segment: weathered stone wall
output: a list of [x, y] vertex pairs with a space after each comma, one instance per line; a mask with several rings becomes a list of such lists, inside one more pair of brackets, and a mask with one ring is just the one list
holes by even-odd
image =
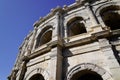
[[[14, 67], [9, 77], [7, 78], [10, 80], [31, 80], [31, 78], [37, 74], [40, 74], [44, 79], [45, 80], [78, 80], [85, 76], [91, 75], [93, 80], [96, 80], [95, 77], [99, 78], [101, 80], [119, 80], [120, 78], [120, 73], [119, 75], [120, 69], [120, 30], [119, 26], [120, 14], [120, 1], [118, 0], [76, 0], [76, 2], [68, 6], [64, 6], [63, 8], [59, 7], [52, 9], [50, 13], [46, 16], [43, 18], [39, 18], [41, 19], [34, 23], [34, 30], [31, 32], [29, 34], [25, 39], [23, 43], [20, 47], [19, 50], [20, 50]], [[109, 18], [110, 17], [104, 17], [105, 11], [108, 13], [112, 12], [116, 14], [118, 15], [116, 19], [117, 24], [118, 28], [114, 28], [110, 26], [107, 25], [106, 22]], [[81, 32], [83, 33], [79, 33], [79, 29]], [[36, 79], [39, 78], [37, 75]], [[113, 15], [110, 16], [114, 16], [114, 14]], [[79, 27], [81, 28], [76, 28]]]

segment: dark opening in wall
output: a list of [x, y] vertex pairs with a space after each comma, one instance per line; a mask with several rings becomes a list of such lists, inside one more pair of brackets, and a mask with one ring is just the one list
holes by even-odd
[[40, 74], [36, 74], [32, 76], [29, 80], [45, 80], [43, 76]]
[[87, 70], [82, 70], [84, 71], [81, 71], [73, 75], [73, 77], [69, 80], [103, 80], [101, 76], [95, 72]]
[[52, 40], [52, 26], [48, 26], [44, 28], [43, 28], [37, 38], [37, 40], [35, 48], [36, 48], [42, 45], [47, 43]]
[[106, 26], [110, 27], [112, 31], [113, 30], [120, 29], [120, 6], [111, 6], [107, 7], [101, 10], [100, 14]]
[[49, 42], [50, 40], [51, 42], [52, 36], [51, 38], [52, 34], [52, 30], [51, 30], [49, 31], [48, 31], [42, 35], [40, 41], [40, 45], [42, 45]]
[[76, 17], [72, 19], [67, 23], [67, 26], [68, 30], [67, 28], [68, 37], [80, 34], [85, 33], [87, 32], [85, 26], [83, 22], [83, 18], [81, 17]]

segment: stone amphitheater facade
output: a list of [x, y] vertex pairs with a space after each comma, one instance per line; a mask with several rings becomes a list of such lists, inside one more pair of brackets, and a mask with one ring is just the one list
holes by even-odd
[[19, 49], [19, 53], [14, 67], [13, 68], [9, 77], [8, 76], [8, 80], [120, 80], [120, 0], [76, 0], [76, 2], [68, 6], [64, 5], [63, 9], [59, 6], [54, 9], [51, 9], [51, 12], [46, 16], [35, 22], [33, 31], [31, 32], [27, 35]]

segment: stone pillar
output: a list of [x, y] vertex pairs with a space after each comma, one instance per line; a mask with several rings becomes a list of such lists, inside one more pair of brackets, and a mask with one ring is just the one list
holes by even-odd
[[50, 58], [51, 56], [50, 65], [50, 73], [51, 77], [50, 75], [50, 80], [62, 80], [62, 57], [61, 53], [62, 51], [60, 47], [61, 46], [58, 46], [54, 48], [51, 50]]
[[68, 34], [67, 29], [68, 26], [66, 25], [64, 28], [65, 35], [64, 35], [66, 39], [65, 40], [66, 42], [70, 41], [66, 38], [68, 38]]
[[53, 41], [54, 41], [58, 40], [59, 34], [58, 36], [59, 31], [58, 33], [59, 29], [59, 26], [60, 28], [59, 23], [60, 20], [59, 15], [61, 13], [58, 12], [54, 15], [56, 16], [55, 21], [55, 23], [53, 27], [52, 40]]
[[103, 20], [101, 15], [100, 14], [99, 12], [96, 16], [97, 16], [99, 23], [100, 24], [101, 24], [103, 28], [106, 28], [106, 26]]
[[8, 80], [16, 80], [16, 76], [17, 72], [13, 70], [11, 74], [8, 78]]
[[92, 6], [88, 3], [85, 4], [85, 5], [88, 11], [90, 18], [92, 21], [92, 26], [97, 26], [98, 25], [98, 21], [92, 9]]
[[28, 51], [30, 54], [32, 50], [34, 45], [35, 37], [35, 36], [37, 32], [37, 28], [35, 26], [34, 28], [31, 40], [30, 41], [28, 47]]
[[67, 38], [67, 25], [65, 28], [65, 38]]
[[23, 62], [22, 63], [19, 70], [19, 74], [17, 78], [15, 79], [19, 80], [23, 80], [26, 72], [26, 62], [25, 61]]
[[120, 66], [118, 62], [117, 63], [117, 59], [116, 59], [113, 51], [111, 45], [110, 45], [108, 40], [106, 39], [99, 39], [99, 43], [101, 48], [101, 50], [105, 56], [106, 58], [106, 62], [105, 62], [108, 67], [109, 67], [111, 75], [113, 76], [114, 80], [119, 80], [120, 76], [119, 71], [120, 73]]

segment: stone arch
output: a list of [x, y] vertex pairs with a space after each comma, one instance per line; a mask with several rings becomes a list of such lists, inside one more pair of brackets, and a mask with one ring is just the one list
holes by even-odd
[[119, 26], [120, 28], [120, 6], [114, 5], [110, 5], [110, 6], [103, 8], [100, 12], [101, 17], [105, 25], [111, 28], [111, 30], [114, 30], [119, 28], [120, 30]]
[[52, 40], [52, 34], [53, 28], [50, 24], [49, 26], [47, 26], [41, 30], [41, 31], [37, 37], [36, 39], [37, 41], [36, 40], [36, 44], [35, 48], [36, 48], [42, 45], [47, 43]]
[[100, 16], [100, 11], [104, 8], [112, 5], [116, 5], [116, 3], [114, 2], [110, 2], [108, 3], [102, 4], [102, 5], [98, 7], [95, 11], [96, 16]]
[[36, 74], [32, 76], [29, 80], [45, 80], [43, 76], [40, 74]]
[[[87, 75], [96, 76], [96, 78], [99, 78], [99, 80], [113, 80], [110, 74], [104, 69], [94, 64], [90, 63], [83, 63], [75, 66], [71, 69], [70, 70], [67, 74], [67, 76], [66, 80], [74, 80], [75, 76], [77, 78], [81, 78], [80, 77], [85, 75], [85, 77], [87, 73]], [[76, 79], [75, 78], [75, 80], [76, 80]], [[80, 79], [78, 79], [78, 80], [79, 80]], [[83, 78], [83, 80], [84, 80], [84, 79]], [[94, 79], [93, 78], [93, 80], [94, 80]], [[95, 78], [95, 80], [96, 80], [96, 79]]]
[[41, 68], [38, 68], [31, 70], [26, 76], [24, 79], [25, 80], [31, 80], [32, 78], [36, 78], [37, 77], [42, 78], [44, 80], [49, 80], [49, 72]]
[[[66, 18], [64, 22], [64, 26], [67, 26], [68, 21], [69, 21], [74, 18], [77, 17], [81, 17], [80, 14], [72, 14], [70, 15]], [[82, 18], [84, 19], [83, 16]]]
[[67, 23], [67, 35], [68, 37], [80, 34], [85, 33], [87, 32], [85, 26], [84, 22], [82, 17], [73, 17], [75, 18], [71, 18]]
[[[120, 6], [118, 5], [114, 2], [110, 2], [105, 4], [104, 4], [98, 7], [95, 12], [96, 15], [100, 24], [102, 24], [103, 28], [104, 27], [106, 26], [111, 28], [111, 30], [117, 29], [112, 27], [115, 25], [119, 25], [118, 21], [120, 20]], [[116, 17], [117, 17], [117, 19], [113, 18]], [[119, 12], [116, 11], [119, 10]], [[106, 13], [106, 17], [105, 15]], [[104, 16], [103, 17], [103, 15], [104, 15]], [[112, 17], [109, 17], [110, 16]], [[113, 21], [113, 19], [114, 19], [114, 20]], [[110, 23], [111, 23], [111, 24], [110, 25]], [[117, 28], [118, 28], [118, 27], [117, 26]]]

